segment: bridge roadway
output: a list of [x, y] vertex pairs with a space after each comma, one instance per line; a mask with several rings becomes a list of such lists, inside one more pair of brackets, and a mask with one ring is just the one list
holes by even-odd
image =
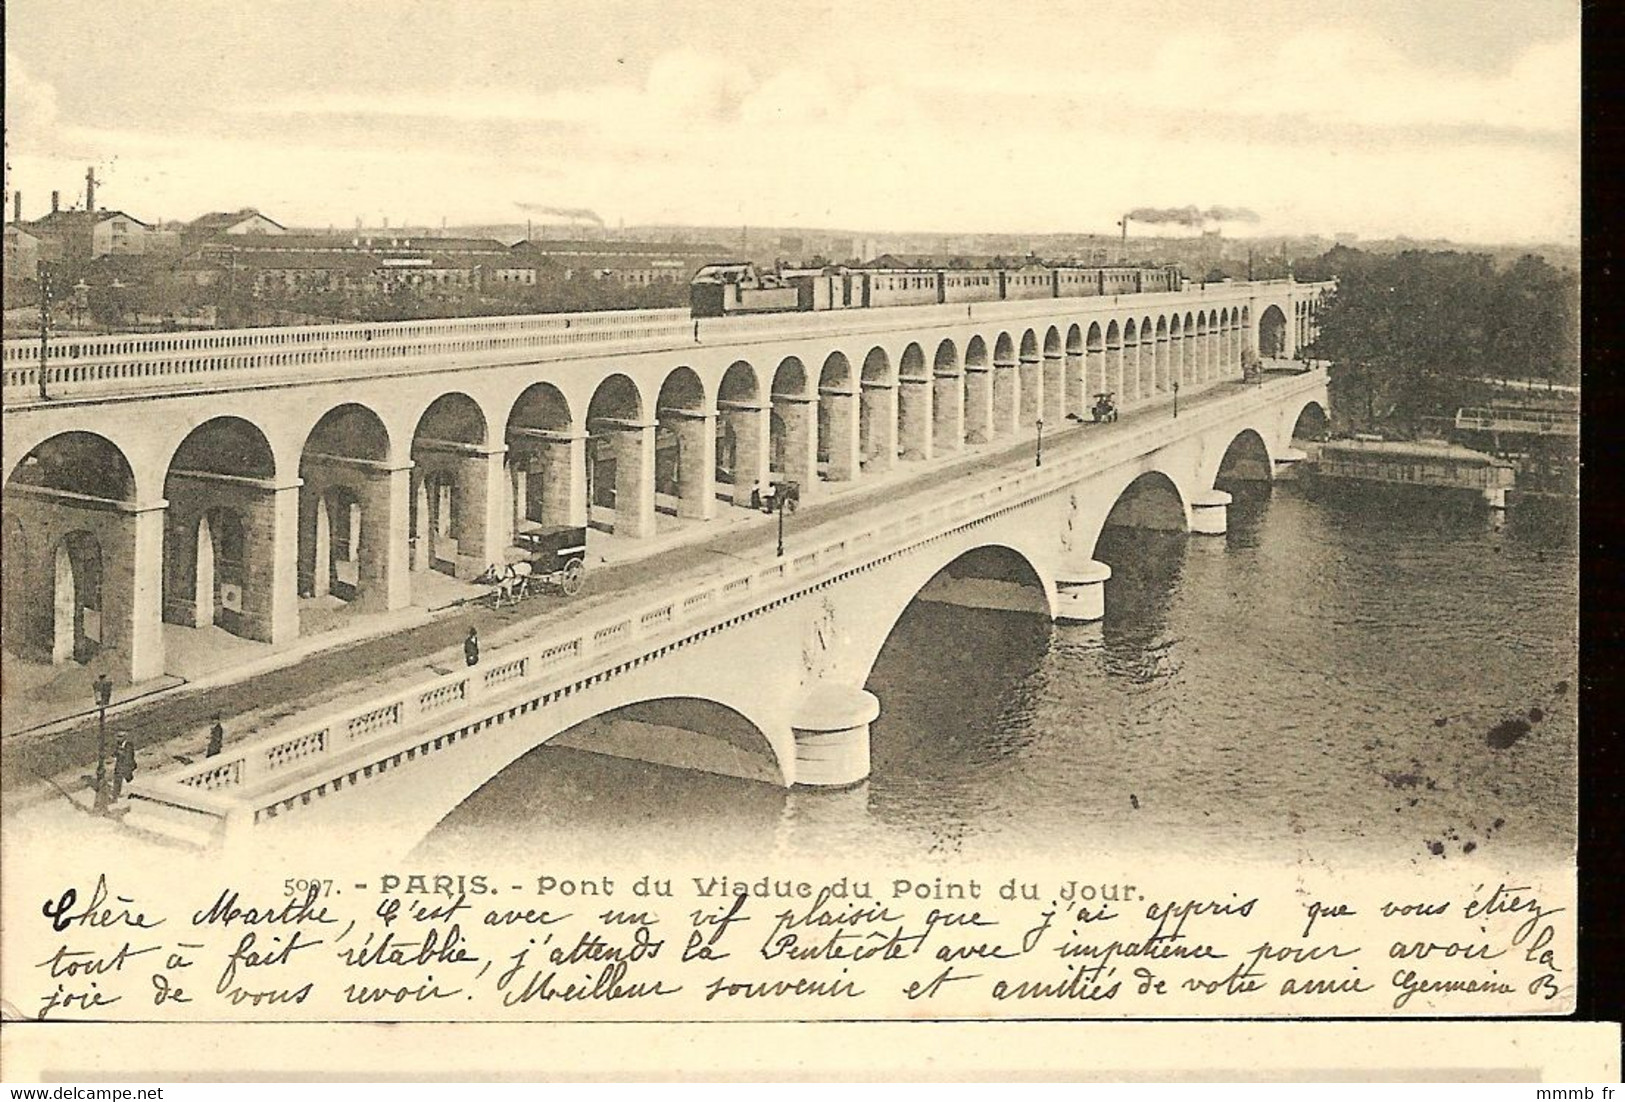
[[490, 654], [476, 667], [425, 679], [357, 704], [298, 718], [215, 757], [141, 778], [131, 789], [129, 825], [202, 844], [294, 844], [340, 827], [379, 832], [404, 851], [482, 784], [530, 749], [583, 722], [639, 702], [676, 698], [703, 701], [732, 710], [758, 732], [778, 782], [845, 786], [868, 776], [868, 726], [884, 704], [862, 689], [879, 650], [905, 608], [947, 568], [980, 549], [1000, 548], [1026, 566], [1036, 601], [1058, 622], [1099, 619], [1110, 568], [1092, 558], [1100, 530], [1112, 523], [1222, 534], [1227, 495], [1212, 487], [1222, 477], [1270, 478], [1300, 457], [1290, 444], [1305, 410], [1325, 407], [1325, 374], [1270, 375], [1258, 386], [1227, 384], [1171, 415], [1166, 406], [1114, 426], [1079, 426], [1046, 442], [1043, 466], [1033, 467], [1032, 441], [909, 482], [907, 494], [884, 494], [878, 502], [835, 501], [805, 517], [784, 560], [761, 555], [765, 531], [736, 552], [749, 563], [721, 573], [712, 562], [672, 583], [666, 597], [644, 605], [620, 598], [549, 623], [547, 631]]
[[314, 626], [422, 604], [438, 573], [468, 580], [515, 555], [516, 536], [535, 526], [601, 524], [618, 540], [647, 540], [664, 527], [705, 522], [781, 478], [801, 483], [805, 495], [1021, 435], [1086, 414], [1094, 393], [1111, 390], [1128, 411], [1237, 378], [1258, 353], [1288, 356], [1312, 331], [1312, 311], [1326, 287], [1288, 282], [1217, 284], [1181, 292], [692, 320], [667, 312], [475, 319], [191, 334], [61, 338], [51, 345], [42, 400], [37, 343], [5, 343], [5, 639], [8, 655], [43, 669], [93, 661], [121, 682], [144, 683], [165, 673], [169, 628], [224, 632], [266, 648], [283, 649]]

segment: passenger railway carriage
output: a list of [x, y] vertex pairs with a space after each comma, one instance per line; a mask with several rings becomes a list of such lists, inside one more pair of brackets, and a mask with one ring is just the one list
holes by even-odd
[[728, 262], [702, 266], [691, 282], [691, 303], [694, 317], [713, 317], [775, 312], [814, 311], [893, 306], [1131, 294], [1181, 290], [1184, 281], [1178, 267], [1080, 267], [1032, 262], [1013, 267], [985, 266], [932, 267], [890, 263], [860, 267], [782, 268], [764, 272], [749, 262]]

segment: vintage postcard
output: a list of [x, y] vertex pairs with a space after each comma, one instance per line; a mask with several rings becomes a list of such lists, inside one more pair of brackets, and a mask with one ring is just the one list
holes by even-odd
[[1238, 14], [1195, 3], [724, 5], [650, 3], [18, 0], [7, 5], [0, 997], [19, 1037], [34, 1023], [725, 1023], [1565, 1016], [1586, 980], [1577, 961], [1579, 20], [1572, 2], [1315, 5], [1269, 0]]

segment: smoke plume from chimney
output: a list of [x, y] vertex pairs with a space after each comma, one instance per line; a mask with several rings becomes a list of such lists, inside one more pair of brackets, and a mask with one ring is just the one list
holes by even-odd
[[606, 225], [602, 218], [594, 211], [584, 208], [563, 208], [516, 201], [515, 206], [524, 211], [581, 221], [590, 221], [602, 228]]

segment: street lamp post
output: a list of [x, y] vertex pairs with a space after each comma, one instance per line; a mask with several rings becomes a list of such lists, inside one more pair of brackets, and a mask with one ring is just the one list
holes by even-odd
[[1173, 404], [1173, 417], [1177, 418], [1178, 414], [1178, 399], [1180, 387], [1180, 382], [1176, 379], [1172, 382]]
[[106, 734], [105, 715], [111, 699], [112, 685], [105, 672], [101, 672], [93, 683], [93, 689], [98, 712], [98, 756], [95, 783], [95, 797], [94, 808], [97, 814], [105, 813], [108, 804], [106, 790]]
[[1043, 441], [1043, 427], [1044, 423], [1041, 417], [1036, 420], [1037, 435], [1037, 439], [1035, 461], [1035, 466], [1041, 468], [1043, 455], [1042, 451]]
[[782, 487], [775, 487], [774, 502], [777, 515], [777, 540], [776, 557], [783, 558], [785, 554], [784, 535], [784, 512], [786, 495]]
[[40, 300], [39, 307], [40, 329], [40, 343], [39, 362], [37, 372], [38, 396], [41, 401], [49, 400], [46, 377], [49, 361], [49, 335], [51, 323], [50, 306], [52, 287], [50, 269], [42, 264], [40, 274]]

